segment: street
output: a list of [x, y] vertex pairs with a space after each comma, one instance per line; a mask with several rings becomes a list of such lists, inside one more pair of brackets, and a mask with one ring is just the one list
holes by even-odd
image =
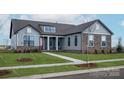
[[56, 77], [48, 78], [51, 79], [124, 79], [124, 68], [122, 69], [118, 69], [106, 71], [102, 71], [89, 73], [78, 74], [74, 75], [69, 75]]

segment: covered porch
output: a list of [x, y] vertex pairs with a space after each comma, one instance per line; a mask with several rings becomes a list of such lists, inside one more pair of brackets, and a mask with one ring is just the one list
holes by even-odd
[[46, 50], [47, 51], [52, 50], [56, 50], [56, 51], [64, 49], [63, 48], [64, 37], [62, 36], [42, 36], [40, 42], [42, 39], [42, 50]]

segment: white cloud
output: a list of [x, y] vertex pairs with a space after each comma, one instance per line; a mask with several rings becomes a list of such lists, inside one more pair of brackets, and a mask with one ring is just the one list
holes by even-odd
[[28, 15], [20, 15], [19, 19], [24, 19], [29, 20], [30, 18], [29, 19]]
[[4, 38], [5, 39], [9, 40], [10, 28], [10, 24], [11, 20], [9, 19], [14, 18], [22, 19], [31, 20], [41, 21], [54, 22], [62, 23], [71, 24], [78, 24], [82, 23], [96, 19], [96, 15], [88, 15], [72, 14], [37, 14], [29, 15], [31, 14], [27, 15], [23, 14], [19, 15], [5, 15], [1, 14], [0, 17], [0, 43], [3, 42]]
[[10, 25], [10, 22], [8, 22], [9, 20], [9, 15], [0, 15], [0, 35], [7, 35], [8, 31], [9, 33], [8, 27], [9, 29], [8, 25]]
[[[0, 17], [0, 29], [2, 29], [2, 27], [9, 18], [9, 15], [7, 15], [1, 14]], [[0, 33], [3, 33], [1, 31], [3, 30], [0, 30]]]
[[87, 15], [73, 14], [36, 14], [31, 16], [32, 20], [41, 21], [56, 22], [62, 23], [73, 24], [78, 24], [82, 23], [96, 19], [96, 16], [94, 15]]
[[124, 27], [124, 20], [122, 20], [120, 25]]

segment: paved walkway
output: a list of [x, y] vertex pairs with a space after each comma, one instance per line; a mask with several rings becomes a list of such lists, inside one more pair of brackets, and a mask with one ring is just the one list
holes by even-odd
[[28, 68], [32, 68], [45, 67], [50, 67], [59, 66], [70, 65], [83, 64], [81, 63], [77, 63], [69, 62], [67, 63], [63, 63], [49, 64], [44, 64], [38, 65], [34, 65], [20, 66], [14, 66], [4, 67], [0, 67], [0, 70], [4, 70], [15, 69], [19, 69]]
[[86, 63], [86, 61], [84, 61], [77, 59], [65, 56], [61, 55], [48, 52], [43, 52], [43, 53], [53, 56], [65, 59], [66, 60], [73, 61], [71, 62], [78, 63]]
[[[57, 57], [62, 58], [66, 60], [67, 60], [71, 61], [75, 63], [80, 63], [78, 64], [83, 63], [81, 64], [86, 63], [88, 62], [86, 61], [84, 61], [77, 59], [65, 56], [57, 54], [47, 52], [43, 52], [46, 54]], [[124, 58], [120, 59], [115, 59], [103, 60], [89, 61], [89, 63], [94, 63], [107, 62], [111, 62], [120, 61], [124, 61]]]
[[19, 77], [15, 77], [12, 79], [16, 79], [14, 78], [19, 79], [38, 79], [47, 78], [51, 78], [63, 76], [69, 75], [73, 75], [86, 73], [90, 73], [95, 72], [104, 71], [113, 70], [120, 69], [124, 68], [124, 66], [118, 66], [114, 67], [100, 68], [91, 69], [83, 70], [71, 71], [61, 72], [55, 73], [41, 74], [29, 76]]
[[93, 61], [89, 61], [89, 63], [98, 63], [107, 62], [111, 62], [120, 61], [124, 61], [124, 59], [111, 59], [109, 60], [99, 60]]

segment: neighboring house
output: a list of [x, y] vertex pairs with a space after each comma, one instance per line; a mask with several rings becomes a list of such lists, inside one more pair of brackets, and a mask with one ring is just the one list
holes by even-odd
[[87, 52], [88, 49], [88, 51], [93, 53], [97, 51], [101, 51], [105, 50], [106, 51], [110, 51], [111, 49], [111, 41], [112, 31], [99, 20], [96, 20], [85, 23], [78, 25], [74, 25], [58, 23], [44, 22], [32, 21], [26, 20], [12, 19], [11, 22], [10, 34], [11, 42], [11, 48], [14, 49], [33, 49], [48, 50], [46, 51], [53, 50], [66, 50]]

